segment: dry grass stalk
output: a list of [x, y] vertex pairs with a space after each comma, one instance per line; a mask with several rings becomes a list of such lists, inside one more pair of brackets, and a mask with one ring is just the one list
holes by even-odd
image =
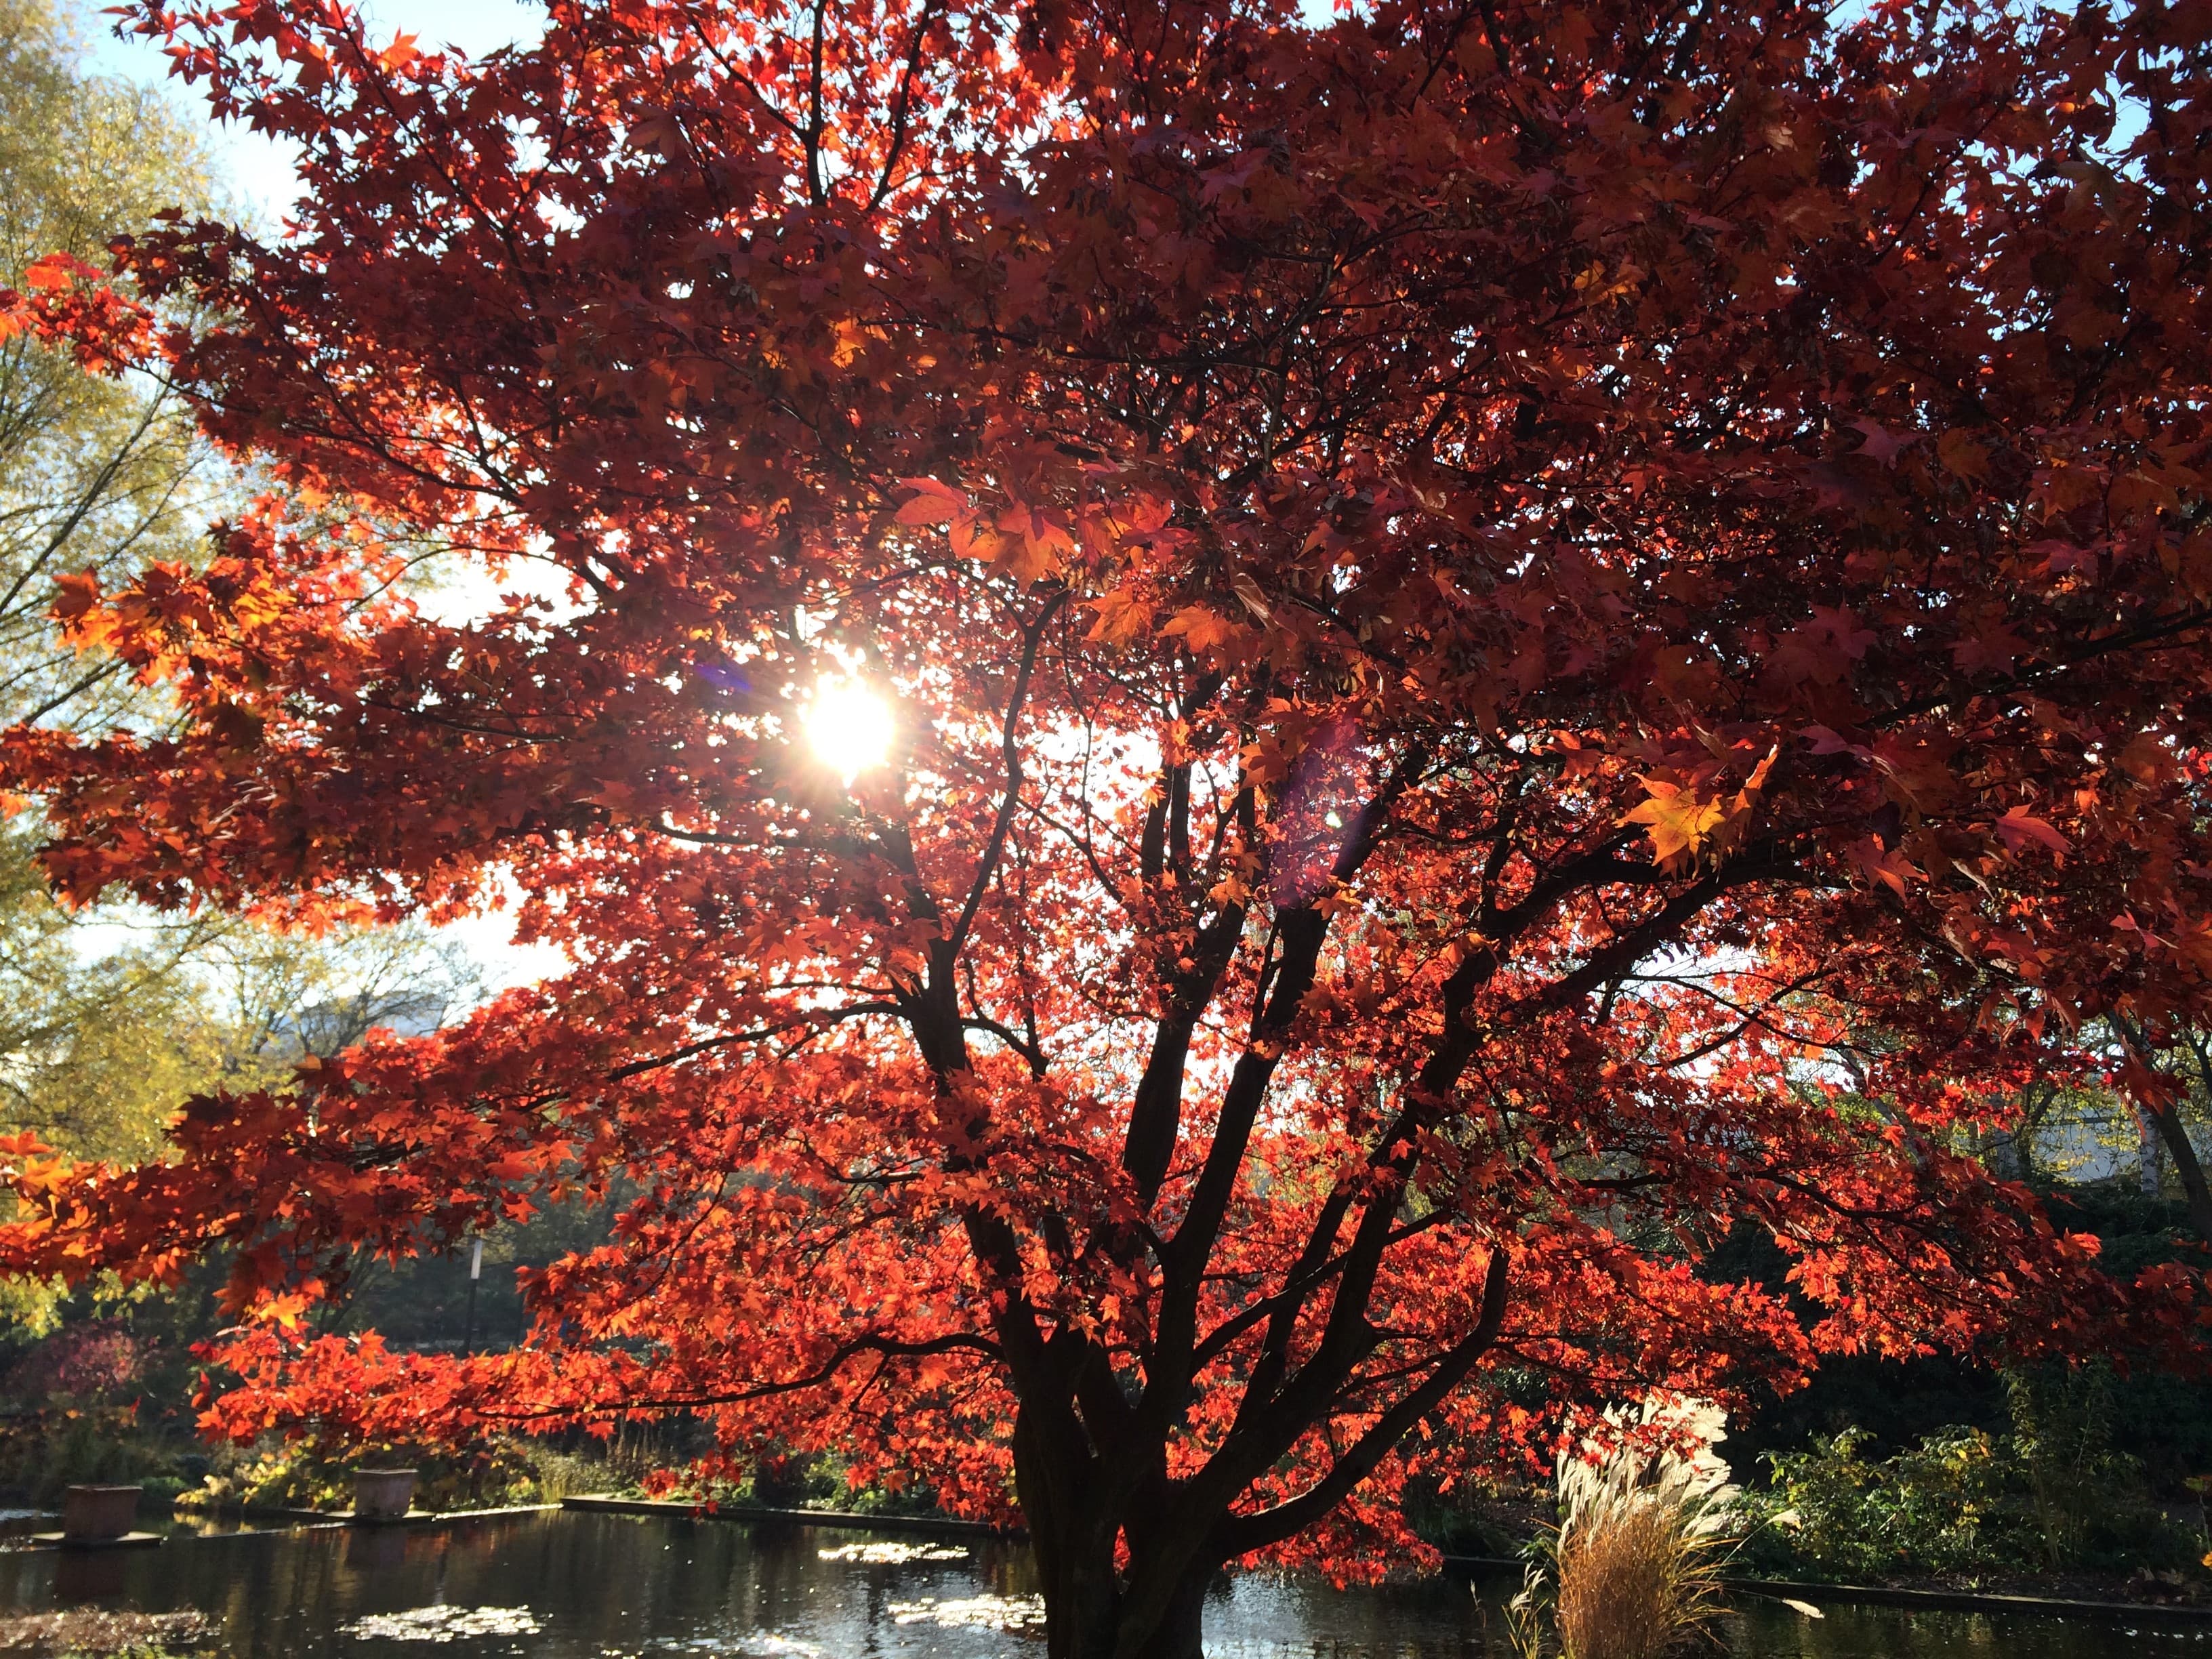
[[1533, 1571], [1512, 1621], [1515, 1639], [1523, 1654], [1534, 1656], [1545, 1647], [1539, 1610], [1548, 1591], [1553, 1630], [1560, 1659], [1656, 1659], [1709, 1639], [1723, 1607], [1719, 1579], [1733, 1545], [1726, 1534], [1735, 1495], [1726, 1465], [1711, 1449], [1722, 1435], [1720, 1413], [1699, 1403], [1652, 1402], [1633, 1420], [1609, 1413], [1614, 1429], [1628, 1437], [1571, 1449], [1560, 1457], [1558, 1477], [1561, 1520], [1553, 1547], [1552, 1583]]

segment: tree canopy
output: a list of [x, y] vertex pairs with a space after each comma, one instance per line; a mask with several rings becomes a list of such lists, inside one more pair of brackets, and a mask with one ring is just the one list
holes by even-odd
[[[9, 779], [45, 810], [62, 889], [322, 921], [459, 914], [518, 886], [523, 926], [574, 965], [444, 1033], [370, 1039], [276, 1089], [196, 1100], [160, 1164], [90, 1170], [15, 1143], [11, 1266], [162, 1275], [220, 1240], [261, 1326], [228, 1352], [241, 1383], [210, 1421], [241, 1436], [291, 1424], [415, 1438], [690, 1410], [740, 1460], [764, 1440], [842, 1446], [856, 1468], [1030, 1527], [1059, 1655], [1194, 1655], [1205, 1583], [1224, 1560], [1312, 1561], [1351, 1574], [1413, 1547], [1391, 1499], [1412, 1470], [1457, 1480], [1548, 1448], [1565, 1420], [1622, 1397], [1788, 1388], [1826, 1352], [2183, 1347], [2202, 1324], [2202, 1275], [2173, 1264], [2124, 1283], [1972, 1152], [2073, 1057], [2085, 1021], [2124, 1016], [2155, 1053], [2211, 1011], [2205, 275], [2210, 7], [1996, 6], [1373, 3], [1318, 24], [1256, 0], [1030, 5], [554, 3], [542, 43], [475, 60], [375, 39], [335, 6], [148, 4], [135, 14], [216, 109], [297, 140], [307, 191], [283, 236], [190, 219], [118, 246], [114, 270], [37, 265], [9, 314], [97, 368], [152, 365], [273, 483], [201, 566], [63, 581], [59, 616], [178, 701], [173, 732], [7, 735]], [[532, 1339], [512, 1354], [434, 1358], [290, 1329], [361, 1251], [400, 1254], [634, 1182], [611, 1242], [534, 1274]], [[424, 616], [392, 581], [422, 538], [565, 585], [461, 623]], [[857, 688], [895, 713], [884, 763], [841, 765], [808, 740], [808, 708], [858, 719]], [[1800, 1304], [1698, 1267], [1743, 1226], [1781, 1243]]]

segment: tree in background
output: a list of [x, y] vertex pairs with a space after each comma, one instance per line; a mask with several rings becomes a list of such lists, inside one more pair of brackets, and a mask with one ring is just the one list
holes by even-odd
[[2105, 1025], [2111, 1073], [2130, 1100], [2140, 1127], [2140, 1164], [2143, 1192], [2156, 1197], [2169, 1168], [2188, 1206], [2191, 1224], [2199, 1239], [2212, 1246], [2212, 1196], [2198, 1144], [2203, 1126], [2212, 1121], [2212, 1040], [2203, 1026], [2185, 1021], [2146, 1022], [2119, 1011]]
[[[230, 483], [180, 398], [154, 376], [87, 376], [69, 355], [25, 332], [0, 343], [0, 705], [12, 723], [62, 718], [76, 731], [96, 732], [146, 713], [149, 699], [118, 659], [83, 657], [59, 638], [51, 621], [54, 577], [90, 570], [105, 580], [125, 580], [153, 561], [196, 562], [212, 499]], [[65, 15], [42, 0], [0, 0], [0, 278], [15, 287], [35, 261], [58, 252], [105, 263], [112, 236], [144, 228], [164, 210], [206, 210], [214, 202], [206, 161], [195, 130], [160, 94], [83, 73]]]
[[[60, 639], [51, 618], [54, 575], [87, 568], [126, 579], [147, 558], [190, 559], [202, 527], [192, 509], [205, 495], [210, 451], [181, 399], [143, 376], [129, 381], [86, 375], [68, 354], [24, 333], [0, 342], [0, 702], [14, 721], [63, 720], [103, 731], [148, 701], [118, 660], [87, 660]], [[86, 945], [88, 920], [53, 902], [33, 858], [40, 836], [20, 818], [0, 838], [0, 1120], [88, 1156], [137, 1158], [154, 1151], [165, 1114], [222, 1075], [222, 1042], [180, 969], [198, 944], [227, 924], [212, 917], [178, 921], [116, 950]], [[209, 205], [207, 172], [193, 132], [159, 97], [83, 76], [66, 18], [37, 0], [0, 0], [0, 279], [19, 284], [33, 262], [57, 251], [100, 259], [112, 234], [144, 227], [164, 208]], [[15, 1284], [1, 1299], [17, 1328], [50, 1328], [60, 1304], [52, 1286]]]
[[[1380, 3], [1316, 27], [1259, 0], [1100, 5], [556, 3], [542, 44], [476, 62], [372, 40], [340, 9], [246, 1], [138, 12], [214, 104], [298, 140], [308, 195], [289, 236], [185, 222], [121, 248], [113, 285], [64, 260], [36, 267], [10, 314], [90, 363], [155, 362], [276, 486], [229, 522], [206, 565], [67, 585], [68, 630], [176, 699], [173, 732], [8, 735], [9, 776], [43, 803], [62, 889], [324, 920], [453, 915], [511, 879], [574, 969], [429, 1036], [373, 1038], [276, 1089], [194, 1100], [162, 1164], [85, 1170], [14, 1142], [13, 1267], [165, 1277], [219, 1242], [259, 1329], [229, 1350], [241, 1382], [210, 1421], [240, 1436], [288, 1424], [410, 1442], [690, 1411], [739, 1460], [767, 1443], [842, 1448], [860, 1477], [927, 1481], [960, 1510], [1027, 1519], [1059, 1655], [1189, 1659], [1213, 1571], [1240, 1559], [1370, 1571], [1412, 1544], [1393, 1499], [1412, 1471], [1449, 1483], [1527, 1459], [1622, 1396], [1790, 1387], [1825, 1352], [2049, 1353], [2195, 1337], [2202, 1275], [2176, 1263], [2124, 1280], [1969, 1154], [2084, 1024], [2118, 1012], [2163, 1027], [2212, 1013], [2204, 817], [2212, 562], [2205, 504], [2206, 9], [1764, 8]], [[628, 1182], [613, 1240], [536, 1273], [528, 1346], [462, 1359], [292, 1334], [362, 1249], [396, 1259]], [[441, 623], [392, 589], [400, 536], [556, 564], [568, 596]], [[1739, 1223], [1789, 1254], [1787, 1292], [1695, 1271]]]
[[[156, 1152], [166, 1118], [190, 1096], [215, 1088], [276, 1085], [303, 1055], [332, 1054], [380, 1022], [423, 1029], [474, 996], [474, 971], [419, 928], [317, 939], [288, 936], [215, 912], [161, 915], [125, 903], [70, 908], [55, 902], [35, 856], [43, 832], [32, 814], [0, 826], [0, 1122], [88, 1157], [134, 1160]], [[149, 567], [193, 568], [204, 562], [208, 518], [242, 496], [237, 476], [201, 434], [188, 404], [157, 375], [88, 376], [69, 353], [25, 331], [0, 339], [0, 712], [9, 722], [91, 735], [122, 729], [157, 738], [178, 714], [165, 691], [136, 680], [120, 656], [80, 651], [63, 638], [52, 617], [58, 576], [128, 584]], [[196, 127], [160, 94], [85, 73], [67, 15], [37, 0], [0, 0], [0, 286], [21, 285], [33, 264], [56, 252], [105, 262], [112, 237], [147, 228], [165, 210], [207, 211], [215, 196]], [[17, 1332], [50, 1328], [61, 1307], [53, 1286], [15, 1283], [0, 1298]]]

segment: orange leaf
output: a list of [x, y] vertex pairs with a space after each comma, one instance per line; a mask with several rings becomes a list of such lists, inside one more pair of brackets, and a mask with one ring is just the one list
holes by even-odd
[[1122, 590], [1115, 590], [1086, 603], [1097, 614], [1097, 619], [1085, 637], [1111, 646], [1121, 646], [1141, 636], [1150, 623], [1154, 612], [1152, 605]]
[[898, 523], [911, 526], [951, 522], [968, 510], [969, 501], [965, 495], [930, 477], [910, 477], [899, 480], [902, 486], [917, 492], [901, 506], [896, 516]]
[[75, 280], [78, 262], [67, 254], [52, 254], [36, 261], [26, 270], [24, 280], [27, 287], [34, 291], [49, 292], [70, 288]]
[[1900, 899], [1907, 896], [1906, 879], [1926, 880], [1925, 872], [1912, 864], [1900, 849], [1885, 849], [1878, 838], [1869, 836], [1849, 848], [1850, 856], [1869, 878], [1890, 887]]
[[1684, 867], [1712, 837], [1729, 813], [1723, 799], [1701, 800], [1692, 789], [1652, 775], [1641, 778], [1650, 797], [1618, 820], [1622, 823], [1636, 823], [1647, 826], [1656, 861], [1666, 869]]
[[58, 594], [53, 607], [54, 616], [65, 625], [73, 623], [99, 605], [100, 596], [99, 578], [94, 571], [87, 570], [81, 573], [58, 576], [55, 583]]
[[1194, 651], [1205, 651], [1233, 637], [1233, 629], [1224, 620], [1202, 605], [1191, 605], [1178, 611], [1160, 630], [1161, 638], [1181, 635]]

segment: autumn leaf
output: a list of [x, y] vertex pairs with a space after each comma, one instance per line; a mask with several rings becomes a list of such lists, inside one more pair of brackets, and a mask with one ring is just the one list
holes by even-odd
[[2142, 783], [2151, 784], [2160, 783], [2174, 775], [2177, 769], [2175, 746], [2155, 731], [2143, 731], [2132, 737], [2117, 757], [2120, 769]]
[[1160, 638], [1182, 637], [1193, 651], [1202, 653], [1212, 649], [1234, 637], [1234, 627], [1204, 605], [1192, 605], [1177, 611], [1159, 630]]
[[1973, 432], [1954, 428], [1943, 433], [1937, 442], [1937, 453], [1942, 465], [1955, 476], [1970, 483], [1979, 482], [1989, 475], [1989, 457], [1979, 438]]
[[1769, 659], [1788, 679], [1825, 686], [1840, 684], [1854, 663], [1863, 660], [1877, 637], [1874, 631], [1863, 626], [1856, 615], [1847, 607], [1817, 605], [1811, 606], [1809, 619], [1789, 629], [1775, 645]]
[[1879, 838], [1870, 836], [1852, 844], [1849, 850], [1851, 860], [1867, 879], [1888, 888], [1900, 901], [1911, 897], [1908, 882], [1925, 882], [1926, 872], [1913, 864], [1900, 848], [1886, 848]]
[[1617, 820], [1621, 823], [1641, 823], [1647, 828], [1656, 860], [1662, 869], [1678, 872], [1690, 867], [1708, 853], [1726, 853], [1738, 842], [1779, 757], [1780, 747], [1777, 743], [1761, 757], [1741, 787], [1731, 793], [1723, 787], [1710, 797], [1701, 795], [1701, 777], [1694, 775], [1687, 780], [1656, 773], [1640, 776], [1649, 798]]
[[831, 361], [834, 367], [848, 368], [860, 355], [869, 336], [869, 331], [861, 324], [854, 319], [839, 319], [833, 326], [831, 332], [832, 343]]
[[1898, 435], [1891, 432], [1879, 420], [1863, 416], [1849, 423], [1861, 434], [1862, 441], [1856, 453], [1878, 462], [1884, 466], [1893, 466], [1897, 458], [1914, 440], [1914, 434]]
[[253, 1310], [254, 1317], [289, 1332], [298, 1331], [312, 1304], [308, 1297], [298, 1292], [287, 1292], [267, 1297]]
[[82, 262], [68, 254], [52, 254], [35, 260], [26, 269], [23, 278], [26, 288], [33, 292], [51, 293], [72, 288], [79, 274], [93, 275]]
[[58, 576], [55, 580], [58, 596], [53, 607], [55, 617], [65, 625], [75, 623], [98, 607], [100, 602], [100, 582], [95, 572], [88, 571]]
[[1085, 603], [1096, 612], [1096, 618], [1085, 638], [1111, 647], [1124, 645], [1145, 635], [1150, 628], [1154, 609], [1147, 603], [1118, 588]]
[[1258, 583], [1249, 573], [1238, 572], [1231, 578], [1231, 586], [1238, 600], [1255, 618], [1262, 623], [1271, 621], [1273, 608]]
[[912, 526], [952, 522], [970, 510], [967, 495], [934, 479], [927, 477], [911, 477], [899, 480], [901, 487], [914, 492], [895, 514], [897, 523]]
[[1006, 555], [1006, 541], [996, 529], [972, 513], [963, 513], [951, 520], [949, 539], [953, 551], [962, 558], [975, 560], [989, 567], [997, 568]]
[[1954, 642], [1951, 647], [1954, 660], [1963, 672], [2008, 674], [2028, 647], [2026, 642], [2004, 624], [1980, 627]]
[[2030, 814], [2027, 807], [2016, 805], [1995, 821], [1993, 828], [2008, 852], [2017, 854], [2029, 848], [2038, 846], [2052, 853], [2062, 865], [2065, 854], [2073, 849], [2070, 842], [2050, 823]]
[[1000, 514], [996, 526], [1006, 540], [1000, 564], [1018, 580], [1026, 583], [1044, 580], [1060, 572], [1066, 556], [1074, 550], [1074, 540], [1068, 526], [1053, 514], [1042, 509], [1017, 505]]
[[1700, 799], [1693, 787], [1647, 774], [1642, 779], [1650, 798], [1620, 817], [1619, 823], [1646, 825], [1656, 861], [1665, 870], [1678, 871], [1689, 866], [1728, 817], [1729, 807], [1723, 798]]

